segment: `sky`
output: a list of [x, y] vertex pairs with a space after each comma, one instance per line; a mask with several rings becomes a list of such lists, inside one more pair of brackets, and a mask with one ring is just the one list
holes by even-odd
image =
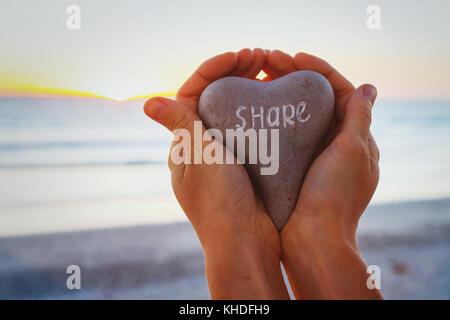
[[[387, 99], [418, 100], [450, 100], [450, 1], [331, 1], [265, 1], [228, 0], [224, 1], [201, 0], [181, 1], [167, 0], [161, 1], [65, 0], [0, 0], [0, 96], [70, 93], [81, 92], [121, 100], [141, 96], [175, 92], [201, 62], [217, 54], [230, 50], [237, 51], [246, 47], [252, 48], [279, 49], [291, 54], [301, 51], [318, 55], [330, 63], [356, 85], [369, 82], [378, 87], [380, 97]], [[66, 25], [69, 15], [66, 11], [71, 4], [80, 7], [81, 26], [80, 30], [69, 30]], [[369, 29], [366, 24], [369, 15], [366, 10], [371, 4], [380, 7], [381, 29]]]

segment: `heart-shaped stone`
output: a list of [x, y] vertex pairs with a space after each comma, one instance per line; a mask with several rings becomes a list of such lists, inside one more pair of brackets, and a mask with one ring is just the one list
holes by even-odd
[[303, 70], [291, 73], [273, 81], [265, 82], [237, 77], [228, 77], [222, 78], [210, 84], [202, 93], [199, 102], [198, 112], [206, 128], [218, 128], [226, 137], [226, 129], [246, 129], [253, 128], [257, 130], [268, 129], [268, 147], [270, 153], [271, 140], [270, 129], [279, 129], [279, 168], [277, 173], [273, 175], [262, 175], [260, 168], [268, 166], [261, 164], [258, 157], [258, 164], [248, 164], [248, 147], [246, 153], [247, 160], [244, 165], [255, 189], [263, 202], [266, 210], [276, 226], [280, 230], [284, 227], [296, 205], [298, 196], [307, 170], [312, 162], [319, 143], [323, 137], [329, 125], [334, 109], [334, 96], [332, 87], [325, 77], [316, 72]]

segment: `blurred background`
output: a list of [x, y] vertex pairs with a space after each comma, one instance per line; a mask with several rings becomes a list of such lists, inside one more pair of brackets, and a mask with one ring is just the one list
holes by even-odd
[[[194, 299], [209, 298], [200, 244], [171, 191], [169, 173], [166, 163], [171, 135], [142, 114], [143, 97], [161, 94], [171, 96], [201, 62], [221, 52], [251, 48], [280, 49], [292, 55], [301, 50], [324, 58], [356, 85], [369, 82], [377, 86], [379, 94], [374, 110], [373, 131], [381, 152], [381, 179], [372, 202], [361, 220], [358, 237], [363, 257], [369, 265], [378, 265], [381, 270], [381, 289], [387, 299], [450, 299], [450, 42], [449, 1], [441, 1], [188, 1], [14, 1], [0, 0], [0, 170], [0, 298]], [[68, 290], [66, 268], [73, 264], [80, 266], [82, 274], [82, 290]]]

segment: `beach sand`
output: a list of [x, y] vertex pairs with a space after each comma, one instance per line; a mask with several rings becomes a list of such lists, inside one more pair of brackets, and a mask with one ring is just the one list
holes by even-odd
[[[38, 235], [0, 238], [0, 298], [75, 299], [208, 299], [209, 295], [205, 275], [202, 249], [193, 229], [187, 222], [177, 223]], [[399, 299], [450, 299], [450, 249], [450, 199], [376, 205], [368, 208], [360, 224], [359, 244], [364, 258], [369, 265], [374, 264], [381, 268], [381, 288], [386, 298]], [[81, 290], [67, 290], [66, 285], [66, 267], [73, 264], [81, 268]]]

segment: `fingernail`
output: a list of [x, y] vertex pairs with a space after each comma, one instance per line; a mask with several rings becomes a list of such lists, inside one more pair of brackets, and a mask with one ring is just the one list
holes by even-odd
[[364, 87], [363, 92], [364, 96], [369, 98], [371, 102], [372, 106], [373, 105], [377, 95], [377, 91], [375, 87], [370, 85], [368, 85]]
[[155, 120], [158, 120], [162, 118], [167, 108], [167, 105], [161, 101], [157, 100], [152, 100], [147, 104], [145, 109], [148, 116]]

